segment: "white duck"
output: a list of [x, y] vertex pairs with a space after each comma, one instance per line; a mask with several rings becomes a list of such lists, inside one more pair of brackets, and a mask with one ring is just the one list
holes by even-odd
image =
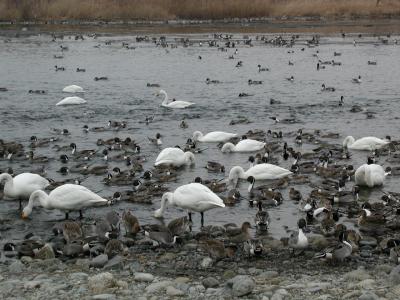
[[357, 140], [355, 140], [353, 136], [348, 136], [344, 139], [343, 143], [343, 147], [350, 149], [359, 150], [365, 150], [372, 151], [378, 149], [387, 144], [390, 142], [390, 138], [382, 139], [374, 137], [364, 137]]
[[68, 85], [70, 86], [66, 86], [62, 91], [66, 93], [83, 93], [84, 91], [85, 90], [81, 87], [76, 85]]
[[355, 173], [355, 181], [356, 185], [372, 187], [382, 185], [387, 174], [384, 170], [382, 166], [374, 164], [364, 164], [358, 168]]
[[156, 159], [155, 166], [164, 165], [173, 165], [171, 166], [179, 167], [185, 165], [190, 165], [194, 164], [195, 160], [193, 153], [189, 152], [184, 152], [181, 150], [182, 149], [169, 147], [162, 150]]
[[161, 90], [156, 94], [157, 96], [162, 95], [165, 97], [164, 98], [161, 105], [164, 107], [173, 108], [185, 108], [194, 105], [195, 103], [184, 101], [178, 100], [174, 100], [170, 101], [166, 92], [167, 91]]
[[[9, 199], [29, 199], [30, 196], [34, 191], [44, 189], [49, 185], [49, 181], [39, 175], [31, 173], [22, 173], [14, 177], [7, 173], [0, 174], [0, 184], [4, 184], [4, 198]], [[21, 207], [21, 200], [20, 202], [20, 209]]]
[[34, 205], [38, 202], [44, 209], [58, 209], [66, 213], [66, 219], [68, 219], [68, 213], [71, 211], [79, 211], [82, 218], [82, 209], [93, 206], [98, 206], [108, 204], [109, 201], [103, 198], [81, 185], [69, 184], [64, 184], [51, 191], [48, 196], [44, 191], [38, 190], [32, 193], [29, 199], [28, 205], [23, 209], [22, 218], [27, 218], [31, 213]]
[[56, 104], [56, 106], [73, 105], [77, 105], [87, 103], [87, 101], [79, 97], [75, 96], [71, 97], [67, 97], [62, 100]]
[[205, 142], [217, 142], [217, 143], [221, 142], [225, 142], [232, 138], [237, 137], [237, 134], [219, 131], [210, 132], [205, 135], [204, 135], [199, 131], [195, 131], [193, 134], [192, 138], [194, 141]]
[[192, 212], [201, 212], [201, 225], [203, 228], [204, 222], [204, 212], [211, 209], [219, 207], [225, 207], [222, 199], [220, 198], [207, 187], [199, 183], [192, 183], [184, 185], [177, 188], [173, 193], [171, 192], [164, 193], [161, 200], [161, 208], [155, 211], [154, 216], [158, 218], [162, 217], [165, 210], [167, 204], [174, 205], [184, 209], [187, 209], [189, 213], [189, 221], [192, 222], [191, 215]]
[[251, 152], [258, 151], [262, 149], [263, 149], [266, 144], [266, 143], [255, 140], [249, 139], [244, 139], [240, 141], [235, 145], [229, 142], [223, 145], [221, 149], [221, 151], [225, 153], [228, 152]]
[[247, 179], [251, 176], [256, 180], [270, 180], [279, 179], [288, 176], [292, 174], [292, 172], [288, 170], [272, 164], [264, 163], [262, 164], [258, 164], [250, 168], [245, 172], [242, 167], [238, 166], [233, 167], [230, 171], [229, 176], [229, 184], [234, 188], [235, 188], [239, 179]]

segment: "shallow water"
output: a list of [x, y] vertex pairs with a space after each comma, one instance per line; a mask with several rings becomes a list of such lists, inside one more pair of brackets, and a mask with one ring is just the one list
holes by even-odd
[[[163, 135], [163, 147], [183, 145], [196, 129], [205, 132], [221, 130], [243, 134], [252, 129], [283, 131], [284, 135], [302, 128], [304, 132], [312, 132], [316, 129], [326, 132], [338, 132], [341, 137], [337, 140], [326, 140], [339, 145], [346, 135], [357, 137], [391, 135], [393, 139], [398, 139], [400, 103], [400, 46], [393, 43], [397, 37], [390, 37], [388, 46], [380, 43], [377, 37], [356, 38], [358, 43], [353, 47], [353, 38], [322, 37], [320, 47], [306, 48], [303, 41], [310, 36], [302, 36], [293, 48], [274, 47], [257, 42], [251, 48], [240, 43], [234, 60], [227, 59], [234, 49], [224, 52], [196, 43], [192, 46], [166, 50], [151, 43], [135, 43], [135, 36], [119, 36], [92, 38], [87, 37], [83, 42], [67, 38], [52, 43], [49, 35], [15, 38], [0, 45], [0, 86], [8, 87], [8, 92], [0, 92], [0, 110], [1, 138], [7, 141], [13, 140], [23, 143], [28, 151], [29, 139], [33, 134], [41, 138], [56, 136], [50, 128], [66, 128], [71, 132], [71, 136], [61, 136], [55, 144], [68, 145], [74, 141], [79, 149], [97, 149], [96, 140], [116, 137], [124, 138], [128, 136], [141, 143], [142, 155], [146, 158], [145, 169], [151, 168], [160, 149], [147, 143], [147, 137], [154, 137], [158, 131]], [[0, 200], [0, 218], [13, 229], [1, 233], [3, 239], [21, 237], [30, 231], [46, 236], [55, 220], [61, 220], [64, 215], [56, 210], [35, 209], [29, 221], [20, 220], [17, 202]], [[207, 143], [208, 150], [201, 154], [196, 154], [196, 167], [180, 170], [177, 182], [167, 183], [171, 190], [180, 185], [193, 181], [197, 175], [204, 179], [223, 178], [223, 175], [208, 173], [204, 167], [209, 159], [219, 161], [225, 165], [227, 173], [234, 164], [248, 168], [248, 154], [222, 154], [216, 145]], [[278, 237], [287, 235], [283, 226], [294, 228], [300, 215], [296, 204], [290, 201], [287, 189], [282, 191], [286, 201], [281, 206], [269, 210], [272, 220], [269, 234]], [[256, 210], [243, 201], [235, 206], [205, 212], [205, 224], [222, 224], [233, 222], [253, 221]], [[86, 210], [86, 216], [100, 217], [113, 208], [119, 212], [130, 207], [142, 223], [156, 222], [151, 213], [160, 206], [159, 199], [154, 199], [152, 206], [120, 202], [114, 206]], [[146, 87], [147, 82], [160, 83], [170, 97], [197, 103], [194, 107], [182, 110], [171, 110], [160, 107], [161, 99], [154, 95], [156, 89]], [[67, 96], [61, 90], [69, 84], [77, 84], [86, 89], [83, 98], [89, 103], [80, 106], [56, 107], [56, 103]], [[108, 120], [128, 121], [128, 130], [84, 134], [82, 128], [86, 123], [90, 127], [105, 126]], [[81, 183], [104, 197], [111, 197], [114, 191], [130, 188], [107, 187], [101, 183], [102, 176], [92, 176]], [[41, 165], [33, 166], [26, 162], [10, 162], [1, 158], [0, 169], [11, 166], [15, 173], [30, 171]], [[56, 159], [46, 165], [47, 177], [57, 180], [66, 179], [56, 171], [63, 165]], [[321, 60], [333, 60], [342, 62], [342, 66], [327, 66], [325, 70], [316, 71], [317, 58], [312, 56], [317, 50]], [[352, 151], [351, 163], [356, 167], [365, 162], [369, 153]], [[398, 179], [389, 176], [383, 190], [399, 192]], [[50, 148], [37, 148], [35, 154], [57, 158], [61, 153]], [[165, 213], [166, 222], [186, 213], [171, 206]], [[281, 118], [296, 117], [297, 124], [273, 124], [272, 115]], [[309, 151], [317, 146], [305, 144], [300, 148], [294, 145], [294, 137], [285, 136], [284, 140], [301, 151]], [[248, 118], [252, 123], [229, 126], [230, 121], [242, 116]], [[212, 35], [186, 35], [193, 41], [208, 40]], [[59, 45], [69, 46], [62, 59], [54, 59], [53, 54], [60, 54]], [[320, 92], [322, 82], [337, 89], [334, 93]], [[247, 79], [264, 80], [264, 85], [248, 86]], [[382, 196], [377, 189], [364, 196], [374, 200]], [[362, 106], [365, 111], [351, 114], [350, 107], [356, 104]], [[29, 89], [42, 89], [48, 92], [44, 95], [28, 94]], [[205, 85], [206, 77], [223, 81], [217, 85]], [[128, 50], [121, 47], [122, 40], [135, 46], [136, 50]], [[179, 129], [179, 123], [185, 117], [189, 125], [188, 129]], [[306, 186], [297, 186], [306, 197], [312, 188]], [[350, 79], [362, 75], [363, 84], [353, 84]], [[258, 72], [257, 64], [269, 67], [271, 72]], [[67, 67], [65, 72], [54, 72], [54, 65]], [[144, 122], [145, 116], [153, 116], [155, 120], [147, 126]], [[108, 81], [93, 81], [94, 76], [108, 76]], [[339, 108], [337, 104], [342, 94], [345, 98], [345, 105]], [[251, 97], [239, 98], [239, 92], [255, 94]], [[279, 100], [282, 104], [270, 105], [270, 97]], [[374, 113], [375, 119], [366, 119], [366, 111]], [[247, 183], [239, 185], [245, 197]], [[238, 60], [243, 61], [243, 68], [234, 68]], [[200, 219], [196, 214], [194, 220], [197, 231]], [[77, 67], [86, 69], [85, 73], [75, 73]], [[292, 75], [296, 78], [293, 83], [284, 79]], [[287, 161], [278, 165], [289, 168], [291, 162]], [[378, 61], [376, 66], [368, 65], [367, 60]], [[109, 162], [111, 168], [125, 165]], [[333, 51], [342, 52], [341, 56], [333, 57]], [[182, 36], [166, 36], [171, 41]], [[379, 163], [386, 166], [385, 158], [380, 158]], [[110, 46], [103, 43], [109, 40], [114, 41]], [[234, 38], [241, 39], [242, 35], [238, 33]], [[295, 63], [293, 67], [288, 65], [289, 60]]]

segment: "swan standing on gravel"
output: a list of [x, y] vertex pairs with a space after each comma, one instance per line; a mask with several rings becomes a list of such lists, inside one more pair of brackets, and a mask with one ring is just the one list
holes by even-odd
[[9, 199], [20, 199], [20, 209], [21, 207], [21, 199], [29, 199], [30, 195], [35, 191], [45, 189], [49, 185], [49, 181], [39, 175], [31, 173], [22, 173], [14, 177], [7, 173], [0, 174], [0, 184], [4, 184], [4, 198]]
[[382, 166], [375, 164], [364, 164], [358, 168], [355, 173], [355, 184], [358, 185], [363, 186], [367, 186], [371, 188], [375, 186], [379, 186], [383, 184], [386, 174]]
[[155, 166], [166, 165], [171, 165], [177, 167], [179, 167], [185, 165], [190, 165], [194, 164], [195, 160], [195, 158], [192, 152], [185, 152], [178, 148], [173, 147], [175, 148], [169, 147], [171, 148], [166, 148], [162, 150], [156, 159]]
[[71, 97], [67, 97], [62, 100], [55, 105], [57, 106], [72, 105], [76, 105], [83, 104], [87, 103], [87, 101], [79, 97], [75, 96]]
[[387, 144], [390, 143], [390, 137], [388, 136], [387, 135], [386, 139], [382, 139], [374, 137], [364, 137], [357, 140], [355, 140], [353, 136], [348, 136], [344, 139], [343, 143], [343, 147], [345, 148], [357, 150], [365, 150], [372, 151], [378, 149]]
[[288, 170], [272, 164], [265, 163], [261, 164], [258, 164], [252, 167], [245, 172], [243, 168], [239, 166], [233, 167], [230, 171], [228, 180], [230, 185], [235, 188], [239, 179], [247, 179], [251, 176], [256, 180], [270, 180], [279, 179], [288, 176], [292, 174], [292, 172]]
[[221, 207], [225, 207], [222, 199], [220, 198], [207, 187], [199, 183], [191, 183], [189, 184], [183, 185], [177, 188], [173, 193], [171, 192], [164, 193], [161, 200], [161, 205], [160, 209], [156, 210], [154, 214], [155, 218], [161, 218], [165, 210], [167, 204], [173, 205], [188, 210], [189, 216], [189, 221], [192, 222], [191, 215], [192, 212], [201, 212], [201, 226], [204, 227], [204, 212], [211, 209]]
[[194, 141], [205, 142], [217, 142], [217, 143], [221, 142], [225, 142], [232, 138], [237, 137], [237, 134], [219, 131], [210, 132], [205, 135], [204, 135], [199, 131], [195, 131], [193, 134], [192, 138]]
[[51, 191], [48, 196], [44, 191], [38, 190], [32, 193], [29, 199], [28, 205], [23, 209], [22, 218], [27, 218], [31, 213], [34, 205], [39, 202], [42, 207], [46, 209], [58, 209], [64, 212], [67, 220], [68, 218], [68, 213], [72, 211], [79, 211], [82, 218], [82, 209], [93, 206], [101, 206], [109, 203], [109, 201], [103, 198], [81, 185], [69, 184], [64, 184]]
[[223, 145], [221, 149], [221, 151], [225, 153], [228, 152], [251, 152], [258, 151], [262, 149], [263, 149], [266, 144], [266, 143], [255, 140], [249, 139], [245, 139], [240, 141], [235, 145], [229, 142]]
[[169, 100], [168, 96], [166, 92], [167, 91], [161, 90], [157, 93], [156, 94], [157, 96], [162, 95], [164, 96], [164, 98], [161, 105], [164, 107], [173, 108], [185, 108], [195, 104], [195, 103], [184, 101], [172, 99], [174, 100], [170, 101]]
[[84, 91], [85, 90], [81, 87], [76, 85], [68, 85], [70, 86], [66, 86], [62, 91], [66, 93], [83, 93]]

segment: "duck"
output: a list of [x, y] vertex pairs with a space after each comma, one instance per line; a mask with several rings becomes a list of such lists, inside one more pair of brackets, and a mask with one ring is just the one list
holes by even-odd
[[167, 231], [145, 231], [145, 236], [152, 240], [154, 246], [162, 244], [162, 245], [171, 246], [175, 244], [177, 239], [177, 236], [173, 236], [169, 230], [165, 230]]
[[39, 202], [42, 207], [48, 209], [58, 209], [64, 212], [67, 220], [69, 211], [79, 211], [82, 218], [82, 209], [93, 206], [99, 206], [108, 204], [110, 202], [81, 185], [71, 184], [65, 184], [56, 188], [48, 194], [41, 190], [34, 191], [30, 196], [28, 204], [22, 211], [22, 218], [25, 219], [30, 215], [35, 204]]
[[217, 84], [222, 83], [218, 80], [210, 80], [210, 78], [206, 78], [206, 84]]
[[195, 131], [192, 136], [193, 141], [196, 142], [205, 142], [216, 143], [225, 142], [233, 138], [237, 137], [237, 134], [220, 131], [216, 131], [210, 132], [204, 135], [203, 134], [203, 133], [199, 131]]
[[189, 151], [185, 152], [178, 148], [174, 147], [171, 147], [163, 149], [157, 157], [154, 165], [156, 166], [169, 165], [171, 166], [178, 167], [185, 165], [193, 165], [195, 162], [195, 157], [193, 153]]
[[324, 84], [322, 84], [322, 88], [321, 91], [334, 92], [336, 89], [333, 87], [326, 87], [326, 85]]
[[84, 91], [85, 90], [81, 87], [77, 85], [70, 85], [65, 87], [64, 87], [62, 91], [66, 93], [83, 93]]
[[140, 225], [138, 220], [137, 217], [132, 214], [130, 210], [124, 210], [124, 211], [122, 215], [122, 220], [123, 220], [126, 233], [127, 237], [129, 235], [136, 235], [140, 230]]
[[18, 175], [13, 178], [10, 174], [6, 173], [2, 173], [0, 176], [0, 184], [4, 184], [4, 198], [13, 199], [20, 199], [20, 209], [22, 205], [21, 199], [29, 199], [32, 193], [38, 190], [43, 190], [50, 185], [50, 182], [45, 178], [37, 174], [31, 173], [22, 173]]
[[57, 103], [56, 106], [74, 105], [78, 105], [87, 103], [87, 101], [82, 98], [75, 96], [71, 97], [67, 97]]
[[80, 240], [83, 236], [83, 234], [81, 226], [79, 223], [72, 221], [67, 221], [62, 224], [62, 232], [65, 239], [67, 243], [70, 243], [74, 241]]
[[171, 108], [179, 108], [177, 109], [185, 108], [189, 107], [195, 104], [195, 103], [184, 101], [172, 99], [174, 100], [170, 101], [169, 100], [168, 96], [166, 92], [167, 91], [161, 90], [156, 94], [157, 96], [162, 95], [165, 97], [164, 98], [161, 105], [164, 107]]
[[265, 147], [266, 143], [255, 140], [249, 139], [244, 139], [240, 141], [235, 145], [229, 142], [224, 144], [221, 149], [221, 152], [225, 153], [232, 152], [250, 152], [259, 151], [263, 149]]
[[260, 72], [269, 71], [269, 68], [265, 67], [262, 67], [259, 63], [258, 67], [258, 71]]
[[361, 77], [359, 74], [358, 78], [353, 78], [352, 81], [354, 83], [360, 84], [362, 82]]
[[76, 70], [76, 72], [86, 72], [86, 69], [84, 68], [79, 68], [79, 66]]
[[214, 239], [202, 239], [200, 242], [201, 247], [210, 255], [210, 257], [216, 260], [220, 260], [229, 256], [229, 252], [222, 241]]
[[189, 221], [187, 216], [182, 216], [184, 217], [177, 218], [170, 221], [167, 226], [172, 235], [176, 236], [180, 236], [182, 235], [190, 228], [191, 224]]
[[204, 227], [204, 212], [218, 207], [223, 208], [225, 207], [223, 200], [214, 193], [207, 187], [199, 183], [188, 183], [190, 184], [183, 185], [179, 187], [173, 192], [168, 192], [163, 194], [161, 201], [161, 205], [160, 209], [156, 210], [154, 214], [155, 218], [161, 218], [165, 210], [167, 204], [174, 205], [184, 209], [187, 209], [189, 213], [189, 221], [192, 223], [191, 212], [200, 212], [201, 216], [201, 226]]
[[291, 233], [289, 237], [288, 244], [290, 248], [295, 249], [304, 249], [308, 247], [308, 239], [303, 230], [305, 229], [307, 224], [305, 220], [305, 219], [302, 218], [298, 220], [298, 230]]
[[292, 76], [285, 79], [288, 81], [293, 82], [294, 82], [294, 76]]
[[161, 138], [161, 134], [159, 133], [157, 133], [155, 138], [150, 138], [148, 137], [149, 142], [154, 145], [161, 146], [163, 144]]
[[232, 243], [236, 244], [240, 244], [244, 243], [252, 239], [250, 232], [248, 230], [252, 228], [250, 223], [248, 222], [244, 222], [241, 227], [237, 234], [232, 235], [229, 237], [229, 241]]
[[220, 172], [224, 173], [225, 171], [225, 166], [218, 162], [212, 161], [208, 161], [206, 167], [206, 169], [210, 172]]
[[261, 201], [259, 201], [257, 202], [258, 210], [255, 217], [255, 223], [258, 230], [264, 231], [268, 229], [270, 221], [270, 217], [268, 212], [263, 210]]
[[363, 186], [367, 186], [371, 188], [375, 186], [382, 186], [384, 181], [386, 174], [382, 166], [375, 164], [364, 164], [358, 168], [355, 173], [355, 181], [356, 185]]
[[341, 262], [351, 255], [353, 250], [352, 246], [349, 242], [345, 240], [345, 231], [343, 231], [339, 233], [339, 240], [337, 244], [331, 247], [329, 247], [322, 252], [315, 255], [314, 258], [324, 258], [329, 259], [335, 261], [341, 261]]
[[233, 167], [230, 171], [228, 180], [230, 184], [235, 188], [239, 179], [248, 179], [251, 175], [256, 180], [268, 180], [279, 179], [288, 176], [292, 174], [292, 172], [288, 170], [275, 165], [266, 163], [258, 164], [250, 168], [245, 172], [241, 166], [237, 166]]
[[108, 80], [108, 77], [104, 76], [96, 77], [98, 76], [94, 77], [94, 80], [97, 81], [104, 81]]
[[373, 151], [377, 149], [379, 149], [386, 145], [390, 143], [391, 139], [388, 135], [385, 139], [381, 139], [376, 137], [365, 137], [355, 140], [353, 136], [347, 136], [343, 141], [342, 145], [345, 148], [356, 150], [360, 150]]
[[248, 81], [248, 85], [260, 85], [264, 82], [262, 81], [260, 81], [249, 79]]
[[375, 61], [368, 61], [368, 65], [377, 65], [377, 62]]

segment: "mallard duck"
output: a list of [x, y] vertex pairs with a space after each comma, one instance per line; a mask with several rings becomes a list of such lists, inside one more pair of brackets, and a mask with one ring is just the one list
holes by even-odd
[[122, 215], [122, 219], [124, 223], [126, 234], [127, 235], [135, 235], [140, 231], [140, 227], [139, 222], [136, 216], [133, 215], [130, 210], [125, 210]]
[[258, 211], [256, 214], [255, 219], [255, 223], [258, 230], [264, 231], [268, 229], [270, 221], [270, 217], [268, 212], [264, 210], [263, 210], [261, 201], [258, 201], [257, 205], [258, 207]]

